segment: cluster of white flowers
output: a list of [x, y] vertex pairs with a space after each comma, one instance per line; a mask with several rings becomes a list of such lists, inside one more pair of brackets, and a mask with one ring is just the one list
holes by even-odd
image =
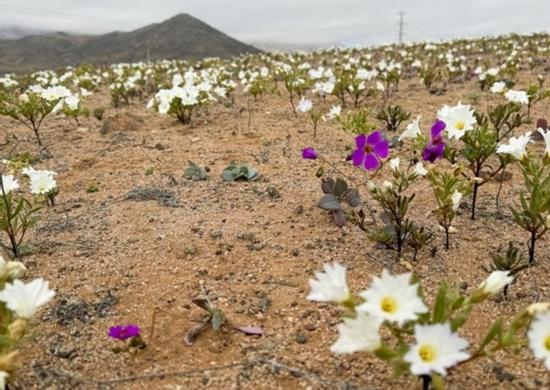
[[[45, 88], [39, 85], [30, 86], [28, 91], [33, 93], [41, 97], [46, 100], [51, 102], [60, 100], [59, 101], [54, 108], [52, 112], [56, 112], [60, 110], [64, 107], [66, 107], [70, 110], [77, 110], [79, 106], [80, 102], [79, 96], [74, 94], [67, 88], [63, 86], [58, 85]], [[25, 99], [26, 95], [24, 94], [20, 96], [20, 99]]]
[[[324, 272], [318, 272], [310, 282], [311, 291], [307, 299], [314, 301], [336, 303], [355, 308], [355, 316], [346, 318], [337, 328], [339, 333], [338, 340], [331, 346], [331, 351], [337, 353], [351, 353], [361, 351], [377, 351], [381, 346], [380, 327], [385, 323], [395, 324], [399, 326], [415, 321], [429, 310], [419, 293], [419, 284], [411, 281], [412, 275], [408, 273], [394, 276], [384, 269], [381, 277], [374, 277], [369, 288], [359, 293], [364, 302], [356, 306], [346, 282], [346, 268], [337, 263], [324, 265]], [[404, 361], [410, 364], [410, 372], [415, 375], [430, 375], [434, 373], [445, 375], [448, 369], [469, 358], [467, 350], [469, 343], [453, 331], [449, 322], [441, 323], [416, 323], [414, 327], [415, 342], [411, 344], [403, 357]], [[528, 334], [529, 342], [536, 358], [543, 359], [550, 370], [550, 303], [532, 305], [526, 311], [535, 317]], [[508, 271], [494, 271], [472, 294], [472, 299], [486, 299], [495, 295], [515, 279]]]
[[[32, 194], [39, 195], [46, 195], [57, 188], [57, 184], [54, 177], [58, 173], [46, 170], [36, 170], [31, 167], [27, 167], [22, 169], [21, 173], [30, 178], [30, 190]], [[2, 175], [2, 183], [4, 191], [7, 194], [20, 188], [17, 178], [16, 180], [13, 175]]]
[[18, 86], [18, 82], [14, 79], [14, 75], [10, 74], [6, 74], [2, 77], [0, 77], [0, 86], [1, 86], [7, 89]]

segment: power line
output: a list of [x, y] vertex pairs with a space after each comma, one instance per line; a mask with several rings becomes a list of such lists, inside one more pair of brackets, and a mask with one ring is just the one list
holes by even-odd
[[404, 20], [405, 12], [403, 11], [401, 11], [398, 13], [399, 17], [399, 21], [398, 28], [399, 26], [398, 36], [398, 40], [399, 44], [402, 44], [403, 42], [404, 28]]

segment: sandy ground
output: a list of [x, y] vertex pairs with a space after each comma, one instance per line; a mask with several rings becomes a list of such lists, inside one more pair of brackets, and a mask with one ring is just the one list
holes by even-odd
[[[108, 108], [106, 116], [128, 112], [144, 120], [141, 129], [112, 131], [100, 135], [101, 123], [92, 118], [76, 126], [73, 120], [59, 117], [48, 118], [41, 134], [54, 158], [42, 161], [37, 168], [56, 170], [61, 191], [56, 207], [42, 211], [41, 220], [28, 239], [33, 252], [24, 259], [30, 271], [28, 277], [45, 277], [57, 292], [54, 301], [37, 316], [34, 329], [22, 347], [21, 367], [12, 388], [85, 388], [164, 389], [203, 388], [259, 389], [328, 388], [360, 389], [419, 388], [420, 382], [411, 377], [391, 378], [391, 367], [368, 354], [333, 356], [328, 349], [337, 336], [338, 310], [330, 305], [307, 302], [308, 279], [328, 261], [338, 261], [348, 267], [351, 287], [358, 292], [386, 267], [394, 273], [407, 272], [406, 264], [395, 260], [394, 253], [376, 248], [355, 225], [337, 229], [327, 214], [315, 206], [321, 190], [315, 174], [317, 163], [300, 159], [300, 149], [311, 144], [350, 174], [360, 175], [343, 160], [354, 136], [343, 132], [335, 121], [320, 124], [317, 140], [313, 141], [311, 125], [304, 114], [295, 120], [284, 96], [268, 96], [255, 104], [250, 129], [244, 99], [238, 96], [236, 107], [215, 106], [187, 127], [145, 109], [143, 101], [121, 109]], [[441, 279], [471, 290], [488, 275], [481, 267], [490, 262], [489, 252], [511, 240], [524, 243], [528, 236], [514, 225], [506, 206], [503, 217], [495, 214], [494, 197], [498, 184], [490, 183], [480, 189], [478, 220], [471, 222], [467, 206], [456, 219], [457, 234], [453, 235], [450, 251], [443, 251], [443, 238], [429, 212], [434, 200], [426, 183], [419, 183], [412, 213], [414, 220], [437, 232], [435, 258], [423, 249], [413, 267], [422, 280], [427, 296], [432, 299]], [[477, 361], [452, 371], [448, 377], [449, 389], [534, 389], [550, 387], [550, 375], [525, 346], [509, 353]], [[475, 345], [492, 319], [516, 312], [531, 303], [550, 299], [549, 262], [550, 246], [547, 239], [539, 243], [537, 267], [521, 274], [506, 302], [500, 298], [478, 307], [462, 331]], [[468, 100], [469, 91], [478, 90], [474, 82], [450, 85], [445, 96], [429, 95], [419, 83], [405, 81], [394, 101], [416, 116], [422, 115], [422, 128], [426, 131], [440, 106]], [[206, 292], [233, 324], [260, 326], [266, 332], [264, 337], [251, 337], [229, 330], [203, 333], [192, 347], [184, 344], [185, 333], [203, 313], [190, 300]], [[110, 349], [117, 344], [105, 335], [110, 325], [133, 322], [141, 325], [149, 348], [135, 354], [113, 354]], [[255, 166], [262, 176], [254, 183], [224, 183], [218, 174], [232, 160]], [[21, 140], [17, 150], [37, 153], [31, 132], [11, 120], [0, 118], [0, 129]], [[129, 191], [152, 185], [169, 192], [167, 202], [126, 200]], [[182, 178], [188, 159], [211, 169], [208, 181], [190, 181]], [[520, 175], [514, 170], [512, 180], [504, 183], [503, 205], [514, 205], [519, 191]], [[109, 105], [108, 94], [100, 93], [87, 100], [90, 108]], [[498, 98], [481, 92], [479, 109]], [[534, 108], [534, 118], [549, 112], [547, 102]], [[375, 112], [379, 102], [372, 98], [364, 104]], [[14, 143], [1, 148], [3, 158]], [[156, 311], [154, 334], [150, 331]], [[403, 259], [411, 262], [410, 252]]]

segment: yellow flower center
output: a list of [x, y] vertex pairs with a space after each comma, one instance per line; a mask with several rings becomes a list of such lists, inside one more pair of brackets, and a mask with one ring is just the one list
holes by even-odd
[[550, 335], [549, 335], [545, 338], [544, 343], [544, 345], [547, 350], [550, 351]]
[[435, 360], [437, 356], [437, 352], [435, 348], [432, 346], [428, 344], [423, 344], [425, 345], [420, 346], [418, 350], [418, 353], [422, 361], [429, 363]]
[[380, 308], [381, 306], [382, 311], [392, 314], [396, 312], [398, 306], [396, 300], [391, 297], [384, 297], [381, 301]]
[[464, 122], [459, 120], [455, 124], [455, 128], [458, 130], [463, 130], [465, 128], [465, 124]]

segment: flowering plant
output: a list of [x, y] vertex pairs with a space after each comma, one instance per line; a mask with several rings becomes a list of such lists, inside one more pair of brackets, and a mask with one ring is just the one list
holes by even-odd
[[417, 277], [409, 273], [393, 276], [385, 269], [380, 277], [374, 277], [369, 288], [354, 295], [347, 286], [345, 267], [336, 263], [324, 265], [324, 272], [319, 272], [309, 281], [311, 290], [307, 300], [339, 304], [345, 312], [342, 323], [337, 326], [339, 337], [331, 347], [332, 353], [345, 354], [365, 351], [374, 353], [377, 357], [392, 365], [396, 375], [409, 373], [421, 378], [425, 390], [431, 385], [438, 390], [444, 387], [443, 377], [455, 367], [483, 357], [490, 357], [496, 352], [521, 344], [521, 333], [525, 332], [536, 358], [543, 359], [550, 370], [550, 351], [548, 344], [550, 333], [550, 318], [547, 304], [535, 304], [522, 311], [505, 327], [503, 319], [496, 319], [487, 329], [485, 335], [477, 347], [470, 351], [470, 343], [458, 333], [460, 329], [466, 323], [476, 305], [493, 297], [514, 280], [506, 271], [495, 271], [475, 289], [468, 294], [460, 293], [445, 282], [441, 283], [432, 306], [428, 305], [424, 299], [421, 285]]
[[50, 115], [56, 108], [63, 97], [44, 93], [27, 92], [18, 96], [11, 94], [0, 96], [0, 115], [8, 116], [18, 121], [34, 132], [39, 147], [43, 147], [39, 132], [41, 126], [46, 117]]
[[6, 233], [9, 239], [9, 245], [0, 243], [2, 247], [8, 250], [17, 258], [21, 256], [21, 247], [24, 239], [29, 228], [33, 227], [37, 221], [35, 214], [41, 209], [40, 201], [42, 198], [53, 205], [55, 197], [58, 192], [57, 184], [53, 178], [54, 172], [46, 171], [36, 171], [31, 167], [22, 169], [22, 173], [30, 178], [30, 187], [32, 198], [16, 191], [19, 189], [19, 181], [12, 175], [0, 175], [0, 230]]
[[185, 81], [180, 77], [174, 77], [171, 89], [160, 89], [148, 104], [148, 108], [153, 108], [161, 114], [165, 115], [167, 114], [176, 118], [183, 124], [188, 124], [191, 120], [192, 114], [202, 107], [206, 106], [210, 100], [215, 100], [210, 93], [212, 85], [207, 82], [201, 82], [198, 76], [194, 73], [187, 73]]
[[16, 371], [18, 354], [17, 347], [29, 329], [32, 318], [40, 307], [48, 302], [56, 294], [49, 289], [48, 282], [41, 278], [35, 279], [27, 283], [22, 282], [18, 279], [23, 276], [27, 269], [22, 263], [15, 261], [5, 261], [0, 255], [0, 337], [2, 341], [0, 345], [0, 388], [5, 388], [6, 379]]

